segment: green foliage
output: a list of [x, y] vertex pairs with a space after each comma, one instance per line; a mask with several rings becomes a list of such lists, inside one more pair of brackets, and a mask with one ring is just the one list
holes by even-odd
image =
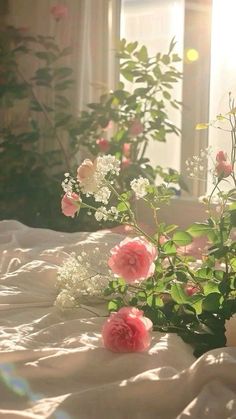
[[[68, 171], [68, 164], [74, 164], [70, 156], [74, 154], [74, 150], [69, 129], [75, 118], [72, 113], [70, 105], [69, 95], [72, 84], [72, 69], [65, 66], [62, 57], [70, 53], [70, 49], [61, 49], [53, 37], [30, 34], [11, 26], [1, 28], [0, 35], [0, 112], [1, 116], [0, 137], [0, 219], [13, 218], [31, 226], [51, 228], [61, 230], [73, 230], [77, 228], [75, 222], [66, 220], [62, 215], [58, 198], [61, 194], [60, 182], [65, 171]], [[28, 65], [26, 77], [24, 68], [32, 59], [35, 64], [31, 69]], [[67, 151], [59, 144], [68, 143]]]
[[[71, 131], [78, 138], [77, 147], [82, 145], [88, 148], [91, 154], [95, 156], [99, 153], [107, 153], [115, 155], [122, 162], [119, 183], [119, 191], [125, 190], [133, 178], [144, 175], [153, 183], [160, 171], [160, 166], [156, 169], [152, 167], [146, 155], [147, 144], [151, 141], [165, 142], [168, 135], [173, 133], [179, 136], [180, 130], [169, 120], [167, 109], [169, 105], [180, 110], [180, 104], [172, 95], [173, 86], [183, 77], [176, 67], [176, 63], [179, 59], [177, 55], [172, 52], [175, 45], [175, 41], [171, 42], [168, 53], [163, 55], [159, 53], [150, 58], [146, 46], [141, 46], [136, 42], [128, 43], [124, 38], [120, 43], [117, 55], [120, 62], [120, 72], [122, 79], [117, 89], [103, 94], [98, 102], [88, 104], [88, 109], [82, 112], [78, 121]], [[169, 174], [165, 173], [165, 180], [168, 184], [177, 185], [177, 189], [184, 188], [184, 183], [180, 186], [182, 179], [178, 173], [170, 170]], [[101, 137], [109, 140], [107, 150], [100, 149], [98, 141]], [[138, 130], [134, 130], [135, 123], [139, 124]], [[127, 91], [127, 82], [132, 83]], [[129, 146], [129, 151], [125, 151], [125, 147]], [[110, 124], [111, 130], [106, 133]], [[175, 195], [176, 190], [172, 190]]]

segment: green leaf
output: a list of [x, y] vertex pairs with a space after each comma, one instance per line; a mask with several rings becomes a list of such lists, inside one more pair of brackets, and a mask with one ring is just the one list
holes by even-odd
[[168, 65], [170, 63], [170, 59], [169, 55], [165, 54], [162, 56], [162, 62], [166, 65]]
[[62, 82], [55, 85], [55, 90], [61, 91], [64, 90], [68, 89], [70, 87], [72, 86], [70, 85], [74, 84], [74, 81], [73, 80], [66, 80]]
[[218, 286], [219, 285], [212, 281], [210, 281], [203, 285], [204, 294], [207, 296], [208, 295], [212, 293], [220, 293]]
[[129, 203], [120, 202], [119, 204], [118, 202], [117, 208], [118, 212], [123, 212], [127, 211], [129, 207]]
[[177, 228], [178, 226], [174, 224], [170, 224], [172, 225], [167, 225], [164, 230], [166, 234], [167, 233], [168, 234]]
[[232, 227], [236, 227], [236, 209], [231, 209], [230, 212], [230, 222]]
[[210, 123], [198, 123], [195, 128], [197, 130], [203, 130], [208, 128], [209, 124]]
[[218, 310], [220, 306], [221, 298], [222, 298], [220, 294], [218, 293], [211, 293], [207, 295], [207, 296], [203, 301], [203, 310], [206, 311], [214, 312]]
[[146, 63], [148, 61], [148, 57], [147, 48], [144, 46], [142, 46], [140, 50], [136, 53], [135, 54], [138, 59], [142, 62]]
[[131, 82], [132, 82], [134, 77], [133, 76], [132, 72], [128, 70], [124, 69], [123, 69], [121, 70], [120, 71], [120, 72], [125, 79]]
[[35, 56], [38, 58], [42, 60], [44, 60], [48, 63], [50, 63], [54, 62], [57, 58], [57, 57], [54, 53], [50, 52], [43, 52], [39, 51], [41, 52], [37, 52], [36, 51]]
[[73, 73], [73, 70], [69, 67], [59, 67], [61, 68], [56, 68], [54, 71], [54, 76], [60, 79], [63, 78], [65, 78], [69, 76]]
[[167, 91], [163, 91], [162, 93], [165, 99], [170, 100], [171, 98], [171, 94]]
[[208, 268], [202, 268], [198, 269], [195, 273], [195, 275], [198, 281], [208, 281], [208, 280], [213, 278], [213, 270], [211, 268], [207, 267]]
[[167, 255], [175, 255], [177, 250], [175, 244], [174, 245], [173, 241], [170, 240], [166, 242], [163, 246], [163, 250], [166, 254]]
[[175, 62], [180, 62], [181, 60], [181, 58], [177, 55], [179, 54], [172, 54], [172, 61]]
[[188, 304], [192, 306], [196, 312], [197, 315], [200, 315], [202, 312], [202, 306], [203, 298], [205, 298], [201, 295], [193, 295], [189, 297], [188, 298]]
[[200, 237], [206, 235], [212, 231], [212, 229], [208, 224], [204, 223], [196, 223], [198, 222], [194, 223], [187, 229], [187, 232], [193, 237]]
[[114, 311], [118, 311], [123, 305], [124, 307], [123, 299], [119, 297], [115, 299], [114, 299], [110, 301], [109, 300], [108, 306], [108, 310], [113, 312]]
[[70, 46], [69, 46], [65, 48], [61, 51], [60, 56], [61, 57], [67, 56], [68, 55], [72, 53], [73, 52], [73, 48]]
[[192, 236], [187, 232], [179, 230], [175, 232], [172, 238], [173, 242], [178, 246], [185, 246], [191, 243], [192, 241]]
[[126, 49], [129, 53], [132, 53], [136, 48], [138, 44], [138, 42], [136, 41], [134, 42], [130, 42], [132, 43], [127, 44]]
[[171, 285], [171, 296], [175, 302], [176, 301], [179, 304], [186, 304], [187, 302], [187, 297], [182, 285], [183, 284], [175, 283]]
[[171, 40], [169, 47], [168, 55], [170, 55], [170, 54], [173, 50], [176, 44], [175, 38], [174, 36]]
[[236, 258], [232, 258], [230, 261], [230, 265], [233, 271], [236, 272]]
[[108, 310], [111, 311], [117, 311], [119, 306], [117, 301], [115, 300], [111, 300], [108, 304]]

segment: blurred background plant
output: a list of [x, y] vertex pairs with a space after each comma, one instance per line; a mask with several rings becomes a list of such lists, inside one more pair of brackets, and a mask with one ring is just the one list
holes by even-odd
[[[91, 224], [91, 219], [82, 211], [79, 224], [62, 216], [58, 200], [61, 189], [60, 185], [65, 173], [74, 170], [85, 156], [90, 157], [99, 154], [114, 154], [121, 162], [121, 174], [118, 180], [119, 191], [122, 192], [133, 177], [146, 174], [151, 183], [155, 182], [157, 175], [172, 185], [174, 194], [179, 192], [180, 187], [185, 187], [181, 177], [175, 170], [152, 167], [146, 155], [148, 141], [166, 141], [166, 137], [170, 132], [179, 135], [179, 129], [168, 119], [167, 104], [179, 109], [180, 103], [172, 97], [171, 88], [183, 76], [174, 66], [181, 59], [173, 51], [175, 44], [174, 39], [171, 43], [167, 54], [157, 53], [155, 57], [149, 57], [145, 46], [140, 47], [137, 42], [127, 43], [124, 39], [120, 43], [118, 57], [120, 61], [120, 74], [123, 79], [115, 91], [105, 91], [98, 102], [91, 103], [79, 114], [73, 107], [70, 100], [73, 90], [73, 70], [69, 65], [65, 65], [66, 59], [72, 52], [72, 47], [60, 47], [54, 36], [40, 35], [32, 35], [26, 27], [3, 26], [0, 32], [0, 113], [2, 122], [0, 128], [0, 219], [16, 219], [30, 226], [49, 228], [63, 231], [92, 230], [97, 228], [96, 224]], [[50, 11], [57, 23], [66, 15], [67, 10], [54, 6]], [[27, 76], [24, 70], [27, 65]]]
[[[17, 219], [26, 224], [37, 227], [48, 227], [56, 229], [71, 229], [70, 225], [65, 226], [55, 199], [60, 190], [60, 182], [64, 172], [71, 167], [71, 159], [73, 147], [69, 131], [69, 127], [74, 118], [67, 95], [73, 84], [72, 75], [72, 68], [63, 65], [63, 58], [71, 52], [71, 47], [61, 49], [57, 44], [54, 37], [29, 34], [27, 28], [17, 28], [8, 25], [0, 31], [0, 110], [2, 123], [0, 129], [0, 179], [0, 219], [9, 218]], [[32, 70], [31, 75], [26, 77], [22, 69], [26, 63]], [[35, 58], [38, 64], [34, 65]]]
[[[121, 189], [125, 189], [132, 179], [140, 175], [144, 175], [153, 183], [158, 175], [163, 178], [164, 174], [160, 167], [152, 167], [146, 155], [147, 148], [149, 141], [156, 141], [165, 142], [167, 135], [172, 133], [179, 135], [181, 130], [169, 120], [167, 109], [169, 105], [179, 110], [181, 104], [172, 95], [173, 86], [182, 78], [182, 74], [177, 70], [175, 64], [181, 60], [177, 54], [173, 53], [175, 45], [174, 38], [171, 42], [167, 54], [158, 53], [150, 58], [146, 46], [140, 46], [137, 41], [129, 43], [124, 39], [120, 41], [117, 55], [120, 61], [120, 73], [121, 79], [116, 90], [105, 93], [100, 97], [100, 102], [87, 104], [89, 109], [82, 112], [75, 129], [79, 145], [84, 145], [94, 157], [100, 154], [114, 154], [121, 162], [121, 175], [119, 179]], [[173, 181], [182, 185], [180, 178], [176, 181], [177, 172], [170, 170], [169, 174], [175, 174]]]

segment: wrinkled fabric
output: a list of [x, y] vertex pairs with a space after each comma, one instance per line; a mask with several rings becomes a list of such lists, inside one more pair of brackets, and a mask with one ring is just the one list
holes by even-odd
[[192, 348], [186, 344], [176, 334], [164, 334], [153, 332], [149, 352], [129, 354], [116, 354], [103, 349], [101, 337], [101, 328], [107, 314], [106, 305], [101, 298], [85, 298], [81, 308], [72, 311], [60, 312], [54, 305], [57, 292], [55, 286], [57, 269], [70, 252], [90, 251], [95, 247], [99, 247], [102, 258], [106, 258], [110, 249], [121, 240], [122, 236], [107, 232], [85, 233], [60, 233], [49, 230], [29, 228], [15, 221], [1, 221], [0, 226], [0, 265], [1, 269], [0, 286], [0, 418], [7, 419], [23, 418], [90, 419], [181, 419], [190, 417], [194, 419], [225, 419], [236, 418], [236, 348], [224, 348], [211, 351], [196, 360], [192, 354]]

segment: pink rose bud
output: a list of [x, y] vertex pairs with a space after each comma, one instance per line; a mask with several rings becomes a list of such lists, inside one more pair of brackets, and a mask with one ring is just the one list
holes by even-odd
[[122, 170], [128, 168], [131, 164], [131, 159], [127, 158], [124, 157], [122, 160], [121, 164], [121, 168]]
[[221, 162], [220, 160], [216, 166], [216, 172], [218, 177], [226, 178], [227, 177], [232, 173], [233, 169], [231, 163], [222, 160]]
[[185, 291], [188, 296], [192, 296], [193, 295], [199, 291], [199, 288], [197, 286], [193, 285], [188, 285], [185, 287]]
[[108, 140], [104, 138], [100, 138], [96, 140], [96, 144], [97, 144], [101, 152], [102, 152], [106, 153], [110, 148], [110, 144]]
[[129, 143], [124, 143], [122, 149], [123, 155], [127, 158], [129, 158], [131, 154], [131, 144]]
[[58, 21], [68, 16], [68, 10], [67, 6], [60, 4], [59, 4], [51, 7], [50, 12], [52, 14], [56, 21]]
[[142, 352], [147, 350], [150, 345], [151, 339], [150, 332], [152, 328], [152, 324], [151, 320], [143, 316], [143, 312], [133, 307], [125, 307], [120, 309], [117, 313], [112, 313], [103, 325], [102, 332], [103, 343], [106, 348], [114, 352]]
[[90, 159], [85, 159], [79, 167], [78, 166], [77, 173], [77, 180], [80, 182], [82, 182], [92, 177], [96, 169], [96, 159], [93, 163]]
[[79, 196], [75, 193], [71, 193], [69, 196], [69, 194], [65, 194], [62, 199], [61, 201], [61, 205], [62, 213], [66, 216], [74, 218], [74, 217], [76, 213], [80, 208], [81, 201]]
[[155, 247], [144, 239], [136, 237], [137, 238], [127, 238], [120, 242], [120, 244], [111, 249], [111, 256], [108, 261], [108, 265], [112, 271], [116, 276], [124, 278], [125, 282], [131, 283], [137, 281], [146, 279], [152, 276], [155, 270], [155, 266], [154, 261], [157, 256], [157, 251]]
[[129, 133], [130, 135], [135, 137], [142, 133], [144, 131], [144, 127], [140, 120], [138, 119], [134, 119], [131, 123], [129, 129]]
[[227, 159], [227, 154], [223, 151], [222, 150], [218, 152], [216, 156], [216, 160], [217, 162], [226, 161]]

